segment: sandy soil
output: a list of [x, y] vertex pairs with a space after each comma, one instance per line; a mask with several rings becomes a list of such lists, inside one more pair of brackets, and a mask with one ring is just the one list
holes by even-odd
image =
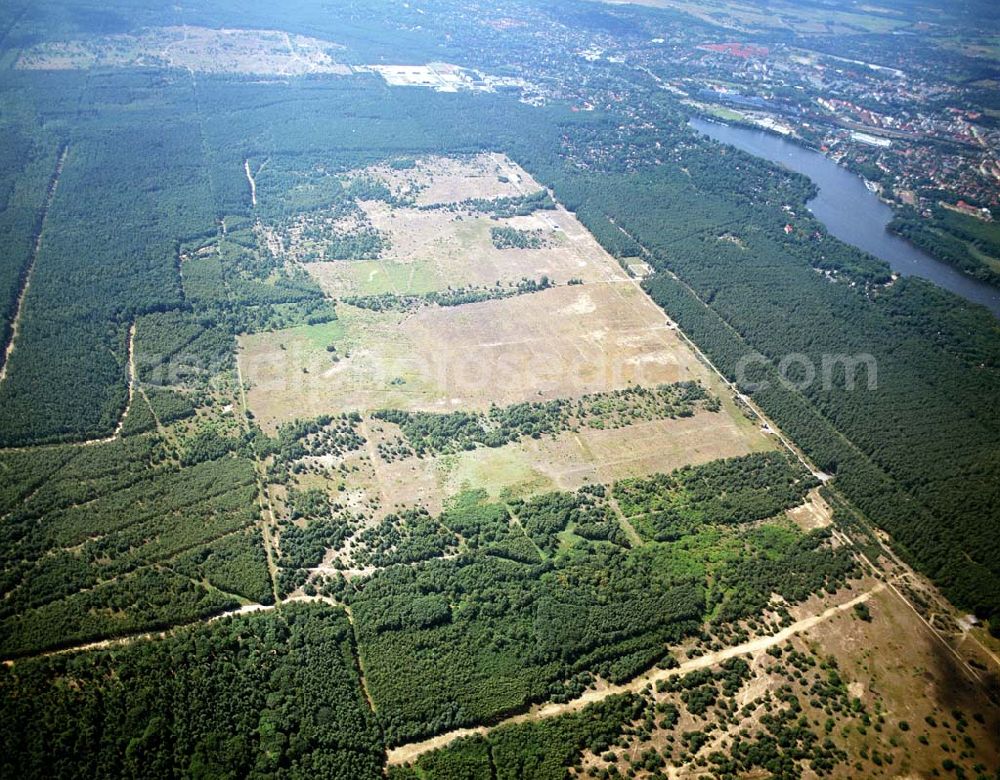
[[554, 438], [527, 439], [495, 449], [482, 449], [446, 456], [405, 459], [380, 465], [381, 488], [390, 504], [421, 505], [438, 512], [447, 499], [465, 490], [483, 488], [491, 497], [514, 496], [520, 497], [553, 490], [574, 490], [586, 484], [608, 484], [619, 479], [669, 471], [684, 465], [740, 455], [751, 451], [773, 447], [773, 441], [751, 426], [742, 426], [725, 413], [700, 412], [693, 417], [639, 422], [624, 428], [561, 433]]
[[428, 205], [454, 203], [470, 199], [492, 199], [516, 196], [536, 192], [543, 188], [529, 174], [502, 153], [484, 153], [469, 157], [445, 157], [432, 155], [415, 159], [413, 168], [396, 169], [386, 163], [361, 169], [353, 175], [374, 179], [384, 183], [397, 195], [415, 195], [417, 205]]
[[813, 489], [809, 494], [805, 503], [788, 511], [787, 515], [802, 531], [809, 531], [827, 527], [832, 523], [833, 513], [832, 509], [826, 501], [820, 494], [818, 489]]
[[[411, 208], [391, 208], [382, 202], [364, 202], [363, 206], [369, 224], [388, 238], [389, 247], [379, 260], [310, 262], [305, 267], [327, 294], [334, 297], [388, 293], [399, 294], [419, 294], [472, 285], [484, 287], [517, 282], [525, 278], [538, 281], [543, 275], [558, 284], [576, 279], [588, 282], [623, 280], [627, 277], [616, 263], [610, 263], [600, 246], [569, 212], [562, 208], [537, 212], [528, 216], [499, 219], [463, 216], [447, 211], [423, 211]], [[496, 249], [490, 239], [490, 227], [507, 226], [522, 230], [539, 231], [546, 241], [546, 247], [538, 249]]]

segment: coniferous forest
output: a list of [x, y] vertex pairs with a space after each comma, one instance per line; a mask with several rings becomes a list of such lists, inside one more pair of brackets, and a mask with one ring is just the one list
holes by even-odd
[[[698, 715], [736, 718], [746, 652], [671, 678], [667, 670], [793, 625], [812, 600], [861, 586], [867, 563], [843, 534], [858, 533], [871, 557], [897, 555], [954, 603], [1000, 635], [1000, 326], [991, 313], [916, 277], [894, 278], [886, 264], [830, 236], [804, 205], [815, 191], [808, 179], [709, 139], [687, 127], [691, 103], [614, 59], [586, 60], [575, 52], [682, 24], [720, 39], [718, 28], [671, 11], [612, 11], [581, 2], [544, 47], [527, 32], [535, 14], [554, 14], [563, 4], [510, 2], [529, 27], [473, 19], [461, 3], [435, 0], [424, 13], [388, 2], [301, 3], [279, 13], [219, 0], [180, 10], [128, 0], [107, 4], [61, 0], [44, 8], [15, 0], [0, 11], [0, 344], [0, 470], [0, 775], [31, 777], [564, 777], [584, 756], [614, 756], [637, 733], [676, 729], [682, 710], [652, 699], [653, 691], [685, 701], [676, 754], [695, 758], [712, 737]], [[469, 158], [505, 154], [543, 188], [500, 199], [456, 199], [450, 211], [490, 222], [484, 234], [495, 253], [544, 253], [570, 239], [517, 223], [568, 210], [621, 266], [649, 265], [637, 284], [734, 387], [689, 381], [457, 411], [353, 410], [271, 424], [255, 418], [242, 363], [247, 336], [269, 334], [292, 356], [299, 337], [321, 340], [332, 373], [357, 345], [339, 346], [351, 317], [415, 317], [425, 309], [485, 306], [587, 286], [578, 279], [522, 278], [520, 283], [331, 297], [304, 262], [286, 262], [262, 229], [306, 214], [358, 219], [359, 203], [420, 212], [419, 192], [405, 196], [350, 172], [379, 166], [403, 177], [424, 157]], [[373, 472], [545, 445], [559, 437], [741, 411], [740, 425], [758, 430], [753, 404], [791, 440], [734, 457], [703, 457], [657, 474], [506, 493], [463, 483], [439, 506], [369, 505], [351, 493], [348, 455]], [[510, 79], [493, 90], [392, 87], [376, 72], [238, 73], [173, 66], [160, 60], [47, 69], [19, 66], [24, 51], [55, 41], [109, 37], [124, 51], [140, 29], [182, 27], [277, 30], [339, 43], [323, 51], [341, 64], [452, 62]], [[851, 693], [832, 659], [775, 652], [763, 661], [788, 679], [760, 731], [703, 759], [717, 778], [762, 770], [782, 778], [852, 766], [804, 715], [789, 686], [808, 672], [817, 713], [856, 718], [856, 734], [883, 714]], [[996, 245], [994, 234], [937, 210], [951, 240], [904, 212], [897, 231], [987, 278], [976, 258]], [[334, 235], [329, 262], [377, 263], [392, 247], [377, 229]], [[614, 694], [555, 718], [506, 722], [540, 706], [662, 672], [655, 685]], [[390, 751], [446, 732], [485, 726], [492, 730], [388, 768]], [[819, 496], [832, 508], [832, 526], [800, 528], [784, 514]], [[514, 78], [511, 61], [546, 74], [543, 100]], [[641, 776], [666, 777], [657, 752], [632, 763]], [[822, 381], [801, 381], [786, 356], [823, 369]]]

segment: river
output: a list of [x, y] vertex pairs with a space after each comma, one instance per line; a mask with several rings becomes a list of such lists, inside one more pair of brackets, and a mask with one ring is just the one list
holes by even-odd
[[806, 148], [772, 133], [692, 118], [689, 125], [714, 139], [784, 166], [810, 178], [818, 188], [818, 194], [806, 204], [815, 217], [824, 224], [830, 234], [887, 262], [893, 270], [901, 274], [921, 277], [970, 301], [986, 306], [995, 316], [1000, 317], [1000, 290], [971, 278], [886, 230], [886, 226], [893, 217], [892, 209], [866, 188], [862, 179], [818, 152]]

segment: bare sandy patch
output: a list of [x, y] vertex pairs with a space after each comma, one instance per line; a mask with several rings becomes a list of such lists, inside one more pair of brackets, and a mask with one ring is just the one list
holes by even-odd
[[[941, 765], [941, 743], [951, 744], [949, 733], [956, 734], [954, 711], [961, 711], [967, 721], [964, 729], [975, 745], [969, 765], [981, 761], [988, 766], [1000, 766], [1000, 713], [989, 703], [983, 686], [974, 682], [946, 647], [920, 620], [916, 613], [888, 587], [872, 597], [868, 604], [872, 618], [869, 623], [848, 612], [813, 629], [802, 639], [836, 658], [849, 683], [851, 693], [858, 696], [865, 705], [875, 710], [876, 702], [886, 720], [885, 736], [896, 738], [898, 746], [882, 744], [879, 749], [894, 754], [893, 772], [898, 776], [913, 773], [922, 776]], [[854, 734], [849, 737], [853, 755], [867, 741]], [[902, 732], [898, 724], [904, 721], [911, 727]], [[927, 745], [918, 739], [922, 734], [927, 738]], [[974, 716], [977, 712], [983, 719], [981, 723]]]
[[809, 531], [827, 527], [833, 522], [833, 510], [820, 494], [818, 489], [814, 489], [809, 493], [805, 502], [799, 506], [792, 509], [787, 512], [788, 517], [803, 531]]
[[[530, 215], [497, 219], [484, 216], [470, 216], [445, 210], [423, 210], [370, 201], [360, 203], [370, 226], [387, 237], [388, 245], [377, 260], [317, 262], [308, 263], [305, 267], [327, 294], [336, 298], [381, 294], [414, 295], [451, 288], [515, 283], [523, 279], [540, 280], [543, 276], [560, 285], [573, 280], [585, 283], [626, 280], [626, 274], [569, 212], [562, 208], [537, 211]], [[491, 228], [504, 226], [537, 233], [545, 239], [544, 247], [497, 249], [491, 239]]]
[[389, 505], [419, 505], [438, 512], [451, 497], [470, 489], [484, 489], [492, 498], [521, 497], [554, 490], [575, 490], [587, 484], [608, 484], [624, 478], [667, 472], [688, 464], [695, 464], [774, 447], [773, 440], [749, 426], [742, 426], [724, 412], [699, 412], [694, 417], [645, 421], [614, 429], [568, 431], [553, 437], [529, 438], [498, 448], [482, 448], [457, 454], [422, 458], [411, 457], [379, 465], [381, 489]]

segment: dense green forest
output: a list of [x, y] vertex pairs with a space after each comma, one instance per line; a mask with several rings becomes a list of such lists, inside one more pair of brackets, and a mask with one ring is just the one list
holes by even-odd
[[[825, 545], [826, 532], [805, 534], [789, 526], [754, 526], [753, 521], [771, 517], [800, 502], [814, 482], [782, 455], [774, 452], [684, 469], [661, 479], [620, 483], [614, 487], [636, 524], [656, 539], [636, 548], [607, 529], [611, 513], [603, 487], [543, 495], [504, 507], [477, 500], [460, 500], [440, 517], [438, 534], [395, 534], [388, 524], [366, 541], [387, 538], [394, 556], [384, 563], [427, 560], [421, 567], [393, 566], [335, 591], [352, 608], [367, 685], [389, 745], [493, 719], [538, 700], [569, 695], [593, 673], [620, 683], [663, 658], [666, 646], [696, 632], [706, 616], [728, 625], [760, 612], [776, 592], [794, 603], [820, 588], [836, 586], [854, 571], [852, 558]], [[468, 539], [467, 551], [442, 561], [441, 554], [457, 545], [455, 531]], [[408, 658], [407, 675], [399, 675], [398, 658]], [[409, 523], [428, 523], [429, 518], [410, 518]], [[529, 543], [513, 544], [522, 532]]]
[[3, 606], [0, 612], [0, 647], [6, 656], [188, 622], [251, 601], [267, 603], [273, 600], [259, 535], [253, 530], [258, 518], [255, 497], [257, 488], [251, 463], [244, 458], [226, 457], [226, 450], [184, 468], [173, 464], [156, 437], [142, 436], [87, 448], [68, 448], [0, 455], [5, 485], [3, 539]]
[[[83, 3], [76, 13], [22, 1], [0, 9], [0, 92], [16, 110], [0, 124], [0, 340], [6, 346], [22, 292], [20, 330], [0, 391], [0, 652], [0, 711], [15, 727], [0, 737], [3, 776], [380, 777], [387, 746], [497, 719], [543, 700], [568, 701], [601, 677], [619, 683], [667, 659], [667, 645], [688, 638], [697, 653], [719, 637], [744, 638], [776, 592], [793, 604], [858, 574], [848, 550], [829, 545], [829, 531], [802, 532], [779, 517], [819, 483], [797, 462], [778, 452], [719, 461], [662, 475], [518, 500], [465, 492], [439, 512], [392, 506], [364, 529], [360, 512], [296, 481], [304, 459], [358, 452], [365, 443], [358, 414], [292, 423], [268, 437], [241, 408], [223, 410], [219, 398], [238, 399], [236, 335], [334, 321], [337, 310], [305, 269], [277, 258], [262, 242], [258, 224], [392, 195], [364, 180], [346, 187], [340, 176], [361, 165], [433, 154], [507, 153], [548, 189], [517, 198], [460, 201], [449, 207], [508, 217], [554, 207], [551, 192], [619, 259], [641, 257], [656, 269], [644, 287], [691, 339], [772, 418], [846, 497], [961, 606], [1000, 620], [1000, 328], [991, 316], [917, 279], [891, 280], [887, 266], [831, 238], [805, 210], [809, 181], [691, 133], [682, 105], [613, 62], [559, 87], [549, 101], [530, 106], [512, 94], [393, 89], [374, 74], [268, 79], [151, 68], [37, 72], [13, 68], [9, 47], [86, 31], [115, 32], [179, 19], [188, 24], [273, 27], [267, 8], [214, 1], [170, 12], [126, 1], [110, 6]], [[675, 385], [447, 415], [385, 411], [375, 419], [400, 425], [402, 441], [384, 460], [507, 444], [524, 437], [718, 409], [719, 401], [698, 385]], [[342, 60], [494, 64], [490, 46], [541, 64], [556, 56], [477, 22], [483, 53], [459, 44], [471, 23], [430, 6], [450, 37], [429, 35], [422, 8], [353, 1], [338, 15], [283, 8], [287, 30], [349, 41]], [[397, 777], [563, 777], [585, 747], [600, 752], [641, 712], [626, 696], [558, 721], [505, 727], [394, 772]], [[765, 740], [738, 742], [718, 772], [750, 771], [816, 745], [795, 722], [774, 717]], [[834, 366], [827, 381], [790, 386], [777, 367], [791, 353], [821, 367], [825, 356], [873, 356], [878, 386]], [[544, 282], [526, 278], [520, 287], [454, 290], [418, 302], [446, 306], [539, 290]], [[307, 578], [328, 552], [348, 546], [363, 575]], [[384, 245], [370, 234], [339, 237], [332, 254], [354, 259], [378, 255]], [[37, 658], [41, 652], [164, 629], [169, 637]], [[278, 486], [285, 501], [272, 529], [281, 545], [270, 549], [261, 521], [264, 502]], [[490, 238], [503, 249], [538, 249], [537, 234], [499, 230]], [[949, 226], [963, 253], [993, 251], [982, 234]], [[690, 681], [689, 704], [727, 686], [715, 677]], [[244, 606], [274, 608], [258, 614], [209, 619]], [[256, 209], [243, 170], [257, 170]], [[28, 34], [18, 25], [26, 19], [47, 31]], [[392, 16], [392, 48], [379, 32]], [[370, 307], [412, 304], [383, 297]]]
[[291, 605], [278, 612], [226, 619], [162, 639], [99, 652], [43, 658], [0, 668], [0, 711], [6, 724], [32, 724], [31, 728], [7, 728], [0, 738], [0, 774], [32, 778], [127, 777], [304, 778], [317, 776], [350, 780], [381, 777], [384, 758], [381, 736], [361, 692], [349, 624], [343, 610], [321, 605]]
[[600, 753], [615, 743], [627, 724], [641, 716], [646, 707], [638, 696], [624, 695], [610, 697], [573, 714], [538, 722], [504, 726], [494, 730], [486, 737], [471, 737], [454, 742], [445, 749], [426, 754], [411, 767], [393, 767], [389, 773], [390, 780], [416, 780], [423, 777], [432, 780], [474, 780], [485, 777], [493, 777], [511, 780], [530, 777], [539, 780], [559, 780], [566, 777], [568, 768], [577, 765], [584, 750]]

